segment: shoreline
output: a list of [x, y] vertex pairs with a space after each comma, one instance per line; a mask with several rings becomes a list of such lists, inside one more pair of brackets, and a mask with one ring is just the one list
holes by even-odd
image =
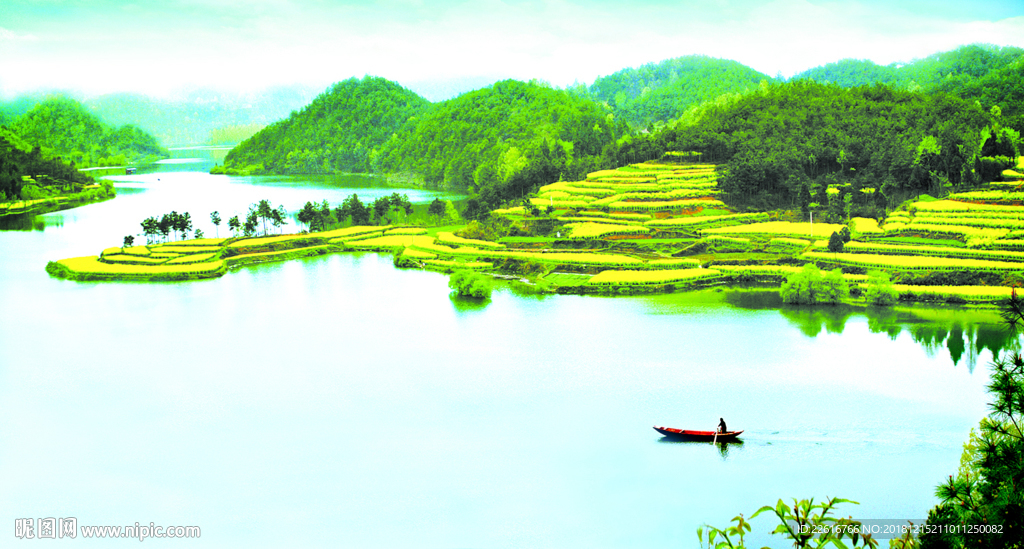
[[[610, 297], [679, 293], [720, 288], [778, 290], [788, 274], [800, 268], [766, 265], [713, 266], [706, 268], [682, 262], [683, 269], [661, 268], [649, 261], [643, 271], [610, 270], [584, 262], [595, 258], [586, 252], [574, 252], [575, 258], [562, 250], [530, 251], [497, 248], [489, 252], [467, 246], [479, 243], [465, 238], [461, 248], [450, 248], [447, 254], [436, 241], [451, 243], [450, 236], [430, 237], [426, 229], [415, 227], [357, 226], [325, 232], [241, 238], [186, 240], [124, 248], [110, 247], [99, 255], [50, 261], [46, 266], [47, 273], [56, 278], [78, 281], [127, 282], [175, 282], [218, 278], [242, 266], [356, 251], [383, 253], [395, 256], [395, 268], [415, 268], [450, 273], [460, 269], [480, 270], [491, 277], [529, 286], [538, 294], [583, 295]], [[992, 309], [999, 300], [1009, 297], [1011, 288], [1001, 286], [953, 286], [895, 285], [899, 296], [894, 306], [920, 304]], [[648, 273], [656, 281], [644, 283], [605, 284], [587, 283], [602, 272]], [[540, 276], [525, 275], [515, 269], [525, 259], [545, 259], [544, 255], [554, 256], [547, 272]], [[871, 307], [863, 297], [850, 295], [840, 301], [845, 305]], [[865, 275], [847, 274], [846, 278], [854, 288], [866, 280]], [[568, 278], [577, 283], [558, 283], [559, 277]], [[560, 263], [578, 259], [585, 263]]]

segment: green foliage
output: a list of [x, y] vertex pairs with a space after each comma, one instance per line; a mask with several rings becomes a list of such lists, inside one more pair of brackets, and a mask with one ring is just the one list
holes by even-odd
[[653, 122], [662, 122], [679, 117], [689, 107], [713, 100], [723, 94], [746, 92], [757, 88], [761, 81], [767, 81], [771, 78], [735, 61], [713, 58], [701, 55], [691, 55], [622, 70], [611, 75], [597, 78], [587, 91], [588, 95], [598, 101], [606, 103], [613, 107], [616, 118], [625, 121], [634, 127], [645, 128]]
[[865, 291], [865, 297], [870, 304], [886, 306], [894, 304], [898, 300], [898, 295], [892, 284], [889, 274], [882, 271], [869, 271], [867, 287]]
[[842, 253], [844, 245], [844, 240], [842, 236], [837, 232], [833, 232], [830, 237], [828, 243], [828, 251], [834, 253]]
[[1021, 48], [973, 44], [959, 47], [950, 51], [937, 53], [910, 63], [881, 66], [867, 60], [846, 59], [810, 69], [794, 76], [791, 80], [811, 80], [821, 83], [833, 83], [845, 88], [883, 84], [902, 89], [923, 89], [927, 91], [956, 89], [980, 77], [1009, 66], [1024, 53]]
[[[792, 508], [780, 499], [775, 506], [765, 506], [756, 511], [750, 518], [752, 520], [762, 513], [771, 512], [778, 518], [779, 524], [771, 534], [780, 534], [798, 548], [834, 546], [839, 548], [848, 547], [859, 547], [876, 548], [879, 544], [870, 534], [861, 535], [857, 532], [862, 523], [848, 518], [837, 518], [831, 515], [837, 505], [844, 503], [859, 504], [853, 501], [839, 498], [827, 498], [825, 502], [815, 504], [813, 498], [809, 500], [793, 500]], [[721, 529], [709, 526], [705, 534], [704, 528], [699, 528], [697, 532], [700, 545], [709, 549], [736, 548], [745, 548], [744, 535], [752, 529], [749, 523], [742, 514], [732, 519], [737, 525]], [[843, 540], [849, 540], [848, 546]]]
[[585, 98], [539, 85], [507, 80], [435, 105], [407, 125], [385, 144], [374, 167], [380, 172], [418, 172], [429, 182], [455, 189], [476, 190], [485, 209], [490, 209], [511, 198], [521, 198], [538, 187], [565, 177], [580, 177], [597, 168], [604, 148], [615, 141], [618, 133], [601, 107]]
[[802, 305], [829, 304], [837, 304], [849, 294], [849, 285], [842, 275], [841, 269], [835, 269], [824, 275], [814, 264], [807, 264], [799, 272], [789, 275], [780, 292], [784, 303]]
[[470, 297], [480, 299], [486, 299], [490, 297], [492, 290], [490, 278], [485, 275], [470, 271], [456, 270], [450, 275], [448, 285], [458, 296], [465, 297]]
[[29, 194], [41, 196], [42, 187], [47, 187], [58, 193], [66, 191], [80, 191], [83, 186], [95, 182], [92, 177], [77, 170], [73, 164], [69, 164], [57, 158], [48, 158], [44, 156], [41, 147], [32, 147], [22, 139], [5, 128], [0, 127], [0, 199], [17, 199], [23, 196], [22, 189], [26, 183], [25, 176], [34, 178], [31, 185], [38, 187], [39, 191], [30, 190]]
[[33, 146], [40, 146], [45, 157], [60, 157], [80, 167], [103, 165], [122, 165], [127, 162], [145, 162], [168, 156], [167, 152], [154, 137], [131, 124], [113, 128], [109, 127], [74, 99], [55, 95], [40, 102], [16, 120], [10, 129]]
[[[704, 161], [728, 164], [719, 182], [727, 201], [764, 209], [800, 207], [828, 203], [830, 216], [876, 216], [887, 201], [897, 203], [920, 192], [945, 193], [947, 185], [958, 186], [975, 184], [972, 168], [983, 130], [991, 123], [991, 115], [972, 103], [948, 95], [929, 95], [880, 87], [846, 89], [803, 81], [769, 86], [720, 107], [710, 107], [692, 122], [668, 128], [653, 138], [650, 146], [663, 150], [692, 150], [702, 153]], [[843, 195], [852, 196], [848, 205]]]
[[350, 222], [351, 225], [369, 225], [371, 209], [362, 203], [355, 193], [346, 198], [340, 207], [335, 210], [335, 216], [339, 222], [343, 223]]
[[372, 171], [374, 158], [380, 153], [380, 149], [402, 125], [428, 108], [428, 101], [395, 83], [382, 78], [368, 76], [361, 79], [353, 78], [337, 83], [300, 111], [263, 129], [231, 150], [225, 158], [224, 166], [228, 173], [246, 172], [251, 173], [307, 174]]
[[[921, 538], [921, 548], [957, 548], [964, 547], [997, 548], [1024, 546], [1024, 491], [1020, 488], [1024, 479], [1024, 362], [1019, 350], [1012, 354], [996, 359], [992, 366], [991, 381], [987, 388], [994, 400], [990, 404], [991, 414], [980, 422], [980, 433], [972, 432], [963, 452], [958, 472], [936, 488], [936, 495], [942, 502], [929, 512], [928, 525], [945, 527], [941, 533], [925, 533]], [[1015, 293], [1000, 306], [1005, 323], [1016, 335], [1021, 330], [1024, 319], [1024, 301]], [[963, 531], [963, 525], [987, 528], [998, 528], [979, 533]]]

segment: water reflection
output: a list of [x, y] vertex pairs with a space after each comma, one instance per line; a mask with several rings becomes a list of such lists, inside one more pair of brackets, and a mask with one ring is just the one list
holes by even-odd
[[732, 305], [746, 309], [778, 309], [784, 318], [808, 337], [816, 337], [822, 333], [842, 334], [850, 318], [865, 318], [871, 333], [887, 334], [893, 341], [904, 331], [917, 343], [926, 349], [930, 356], [943, 352], [948, 353], [955, 367], [963, 361], [972, 373], [983, 350], [988, 350], [995, 357], [1005, 350], [1014, 351], [1020, 349], [1021, 339], [1004, 329], [995, 308], [973, 309], [953, 307], [859, 307], [846, 305], [823, 307], [795, 306], [782, 304], [778, 290], [750, 289], [725, 292], [724, 300]]
[[45, 224], [42, 220], [42, 216], [33, 213], [28, 214], [0, 216], [0, 230], [21, 231], [44, 230]]
[[742, 440], [737, 440], [729, 442], [722, 442], [714, 443], [699, 441], [689, 441], [671, 437], [664, 436], [657, 441], [661, 444], [668, 444], [691, 445], [696, 448], [698, 446], [711, 450], [710, 446], [714, 446], [723, 461], [725, 461], [730, 457], [730, 452], [734, 453], [742, 449], [744, 444]]
[[491, 300], [465, 297], [459, 296], [456, 292], [452, 292], [449, 297], [455, 309], [461, 313], [481, 311], [487, 307]]

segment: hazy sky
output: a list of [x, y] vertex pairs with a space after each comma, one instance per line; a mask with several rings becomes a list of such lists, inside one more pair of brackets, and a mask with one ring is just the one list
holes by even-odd
[[541, 79], [557, 86], [585, 83], [623, 68], [690, 54], [702, 54], [736, 60], [768, 74], [789, 76], [812, 67], [844, 58], [864, 58], [883, 64], [910, 60], [972, 42], [1024, 46], [1024, 0], [921, 1], [715, 0], [622, 0], [618, 1], [544, 0], [431, 1], [427, 0], [171, 0], [126, 2], [114, 0], [1, 0], [0, 5], [0, 95], [8, 97], [27, 90], [62, 89], [94, 94], [116, 91], [136, 91], [165, 96], [186, 87], [208, 87], [237, 91], [298, 82], [320, 88], [352, 76], [380, 75], [415, 89], [440, 81], [459, 81], [473, 89], [502, 78]]

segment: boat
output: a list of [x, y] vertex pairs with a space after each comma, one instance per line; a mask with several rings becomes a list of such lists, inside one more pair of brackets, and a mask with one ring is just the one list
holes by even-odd
[[739, 435], [744, 431], [728, 431], [724, 432], [691, 430], [685, 430], [667, 427], [654, 426], [654, 429], [666, 437], [682, 440], [710, 442], [714, 441], [721, 442], [732, 442], [737, 440]]

